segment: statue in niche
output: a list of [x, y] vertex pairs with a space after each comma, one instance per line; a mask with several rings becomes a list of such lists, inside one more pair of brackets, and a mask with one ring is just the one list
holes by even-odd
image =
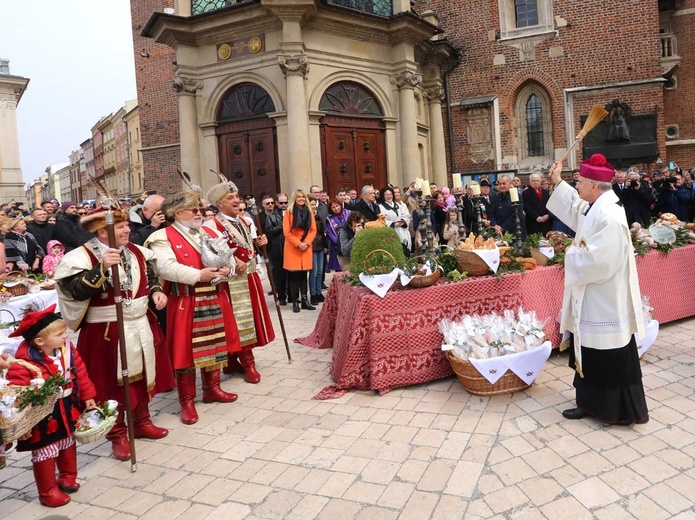
[[630, 134], [627, 121], [630, 116], [630, 108], [627, 104], [615, 99], [610, 104], [605, 107], [608, 112], [607, 121], [609, 126], [608, 130], [607, 139], [609, 141], [617, 141], [621, 140], [626, 141], [630, 141]]

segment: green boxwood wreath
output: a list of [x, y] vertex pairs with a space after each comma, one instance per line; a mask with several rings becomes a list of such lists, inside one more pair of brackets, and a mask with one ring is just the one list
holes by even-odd
[[[350, 257], [350, 272], [354, 275], [364, 272], [364, 261], [368, 254], [377, 249], [383, 249], [391, 253], [394, 257], [398, 266], [402, 268], [405, 264], [406, 260], [400, 240], [394, 229], [387, 227], [381, 228], [366, 228], [362, 230], [356, 235]], [[375, 253], [369, 257], [368, 264], [370, 267], [392, 265], [393, 261], [388, 256], [383, 253]]]

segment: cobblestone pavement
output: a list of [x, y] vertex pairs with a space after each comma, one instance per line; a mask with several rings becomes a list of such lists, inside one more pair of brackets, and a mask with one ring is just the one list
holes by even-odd
[[[331, 350], [320, 351], [292, 344], [294, 362], [288, 365], [281, 340], [256, 352], [262, 383], [249, 386], [239, 374], [223, 381], [223, 388], [239, 393], [239, 401], [231, 404], [197, 404], [201, 421], [190, 427], [179, 422], [179, 408], [175, 391], [156, 398], [151, 406], [156, 424], [170, 428], [169, 436], [159, 441], [137, 440], [138, 470], [130, 474], [130, 463], [113, 460], [108, 442], [79, 446], [79, 490], [68, 505], [54, 511], [39, 505], [28, 455], [9, 453], [8, 467], [0, 472], [0, 517], [21, 520], [59, 515], [72, 519], [243, 519], [455, 519], [638, 519], [695, 518], [695, 319], [664, 326], [657, 341], [643, 359], [643, 370], [651, 421], [631, 427], [606, 426], [592, 420], [568, 421], [559, 412], [573, 404], [572, 374], [564, 356], [553, 355], [535, 384], [527, 392], [490, 398], [470, 396], [454, 377], [393, 391], [381, 397], [371, 392], [350, 392], [336, 400], [312, 401], [312, 396], [330, 383]], [[285, 321], [290, 338], [306, 335], [312, 328], [319, 311], [294, 314], [286, 306]]]

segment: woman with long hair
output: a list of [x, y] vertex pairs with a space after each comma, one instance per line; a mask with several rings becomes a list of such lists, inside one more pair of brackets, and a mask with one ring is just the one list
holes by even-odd
[[344, 209], [342, 203], [336, 199], [331, 199], [329, 206], [329, 214], [326, 223], [326, 236], [328, 240], [329, 254], [327, 267], [327, 271], [333, 270], [337, 272], [342, 271], [338, 258], [339, 233], [339, 229], [346, 221], [351, 212], [347, 209]]
[[302, 190], [296, 190], [292, 195], [288, 208], [283, 219], [283, 233], [285, 237], [283, 266], [289, 273], [291, 298], [293, 302], [293, 312], [300, 312], [300, 296], [301, 298], [301, 308], [307, 310], [315, 310], [315, 307], [311, 305], [307, 298], [307, 279], [308, 273], [312, 268], [312, 244], [316, 236], [317, 230], [315, 219], [307, 204], [307, 198]]
[[386, 219], [386, 224], [395, 230], [403, 246], [404, 254], [409, 257], [411, 250], [411, 236], [409, 230], [409, 226], [411, 221], [411, 217], [406, 206], [403, 202], [396, 202], [394, 191], [391, 186], [386, 186], [380, 190], [380, 194], [379, 205], [381, 213], [385, 215]]

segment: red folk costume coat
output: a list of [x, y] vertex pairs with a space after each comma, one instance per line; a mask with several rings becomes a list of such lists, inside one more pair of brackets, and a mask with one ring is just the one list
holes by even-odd
[[[97, 397], [99, 401], [114, 400], [124, 404], [124, 386], [120, 380], [119, 347], [119, 333], [116, 321], [98, 322], [90, 322], [88, 309], [76, 329], [80, 331], [77, 348], [97, 389]], [[129, 383], [131, 403], [133, 408], [142, 403], [148, 403], [154, 395], [172, 389], [175, 385], [171, 364], [166, 348], [166, 342], [152, 310], [146, 310], [146, 319], [151, 331], [154, 348], [154, 374], [147, 374], [147, 370], [143, 369], [140, 374], [131, 377]], [[145, 299], [149, 296], [148, 278], [145, 258], [139, 246], [129, 243], [126, 247], [132, 254], [132, 258], [136, 259], [139, 276], [138, 286], [134, 287], [131, 295], [121, 295], [125, 297], [130, 296], [132, 300]], [[115, 292], [111, 285], [104, 283], [89, 301], [88, 306], [93, 312], [115, 306], [114, 298]], [[84, 250], [93, 268], [100, 262], [87, 243], [79, 248]], [[131, 374], [137, 373], [133, 365], [129, 364]], [[66, 262], [71, 262], [71, 257], [66, 255]], [[138, 347], [126, 343], [126, 347]], [[76, 250], [67, 255], [76, 255]], [[127, 311], [124, 307], [124, 313], [127, 320]], [[61, 301], [61, 306], [68, 302]], [[148, 384], [148, 379], [154, 380]]]
[[[219, 215], [205, 225], [212, 227], [227, 237], [229, 247], [235, 249], [234, 257], [248, 265], [247, 270], [248, 289], [252, 307], [255, 332], [255, 340], [242, 345], [244, 350], [266, 345], [275, 339], [275, 334], [265, 299], [264, 291], [260, 277], [255, 269], [256, 254], [251, 237], [251, 228], [244, 219], [238, 219], [238, 223], [233, 223], [223, 215]], [[235, 227], [235, 224], [241, 226], [243, 233]], [[235, 313], [237, 309], [235, 305], [234, 309]], [[248, 268], [252, 270], [249, 274]]]
[[[175, 270], [171, 264], [177, 263], [196, 270], [203, 269], [199, 245], [194, 245], [193, 238], [184, 235], [176, 224], [151, 234], [146, 243], [155, 251], [158, 274], [166, 281], [164, 289], [169, 298], [167, 306], [167, 342], [174, 370], [183, 370], [194, 367], [212, 369], [226, 366], [228, 353], [240, 352], [241, 347], [228, 291], [227, 284], [221, 283], [213, 286], [208, 282], [199, 282], [191, 285], [181, 282], [172, 274]], [[200, 232], [207, 232], [211, 238], [219, 237], [214, 230], [202, 227]]]
[[[59, 398], [55, 405], [52, 413], [32, 428], [32, 435], [30, 439], [18, 442], [17, 451], [25, 451], [36, 450], [68, 437], [74, 432], [77, 420], [80, 416], [79, 403], [96, 398], [96, 390], [89, 377], [85, 366], [77, 351], [68, 339], [62, 351], [60, 360], [64, 378], [69, 381], [62, 387], [63, 397]], [[48, 380], [51, 376], [60, 372], [53, 360], [35, 347], [28, 345], [25, 341], [20, 344], [15, 357], [26, 361], [40, 369], [43, 380]], [[18, 364], [13, 364], [6, 375], [11, 384], [21, 386], [28, 386], [31, 380], [37, 377], [36, 372]]]

